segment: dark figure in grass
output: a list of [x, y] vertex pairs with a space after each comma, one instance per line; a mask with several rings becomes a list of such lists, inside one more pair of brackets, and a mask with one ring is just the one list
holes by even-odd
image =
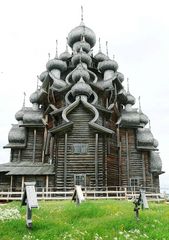
[[134, 209], [136, 220], [139, 220], [139, 213], [140, 207], [139, 207], [142, 201], [141, 196], [141, 192], [138, 199], [135, 199], [133, 203], [135, 204]]

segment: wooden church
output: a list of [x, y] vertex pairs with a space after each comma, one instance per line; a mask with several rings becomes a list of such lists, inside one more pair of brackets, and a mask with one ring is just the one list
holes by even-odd
[[[140, 105], [138, 109], [133, 107], [135, 100], [134, 96], [130, 93], [129, 89], [125, 90], [123, 84], [124, 77], [122, 73], [118, 72], [118, 64], [114, 59], [110, 59], [108, 55], [103, 53], [99, 44], [99, 50], [97, 54], [93, 56], [93, 48], [96, 42], [96, 37], [94, 32], [84, 24], [82, 16], [80, 25], [76, 27], [68, 34], [66, 50], [58, 57], [57, 46], [55, 57], [47, 62], [46, 69], [39, 77], [41, 84], [35, 92], [31, 94], [30, 101], [33, 107], [26, 107], [24, 103], [22, 109], [17, 112], [15, 116], [18, 124], [13, 124], [8, 136], [9, 143], [4, 148], [10, 148], [10, 162], [5, 164], [0, 164], [0, 188], [6, 188], [10, 187], [16, 189], [23, 188], [24, 182], [36, 181], [36, 187], [42, 187], [65, 188], [72, 187], [76, 184], [88, 187], [117, 186], [132, 186], [159, 187], [159, 175], [162, 174], [162, 165], [158, 150], [158, 143], [148, 126], [149, 119], [142, 111]], [[68, 45], [71, 52], [68, 51]]]

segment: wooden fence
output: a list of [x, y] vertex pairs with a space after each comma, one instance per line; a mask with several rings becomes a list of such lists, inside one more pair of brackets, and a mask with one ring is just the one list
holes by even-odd
[[[85, 199], [93, 199], [91, 200], [100, 199], [113, 199], [124, 200], [122, 199], [131, 200], [137, 198], [139, 195], [139, 189], [128, 187], [122, 188], [124, 187], [104, 187], [100, 188], [83, 188], [83, 193], [85, 197]], [[45, 189], [47, 188], [36, 188], [36, 191], [38, 200], [71, 200], [73, 193], [74, 189], [73, 188], [69, 188], [63, 189], [64, 188], [57, 189], [51, 188]], [[0, 201], [2, 201], [21, 200], [23, 195], [23, 190], [15, 189], [9, 189], [5, 191], [0, 191]], [[146, 191], [146, 195], [149, 201], [151, 200], [154, 201], [161, 201], [167, 199], [167, 195], [164, 194], [166, 193], [161, 193], [152, 189], [143, 189]]]

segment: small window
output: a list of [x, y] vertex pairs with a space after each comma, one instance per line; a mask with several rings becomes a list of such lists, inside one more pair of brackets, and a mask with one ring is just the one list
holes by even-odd
[[74, 177], [74, 184], [76, 185], [80, 185], [84, 187], [86, 186], [86, 174], [75, 174]]
[[76, 144], [73, 144], [72, 151], [74, 154], [87, 154], [88, 152], [88, 144], [85, 144], [80, 143]]
[[130, 178], [130, 186], [139, 186], [139, 178]]

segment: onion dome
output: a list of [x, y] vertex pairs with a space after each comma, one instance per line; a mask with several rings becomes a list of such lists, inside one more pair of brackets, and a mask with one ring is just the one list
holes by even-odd
[[82, 50], [86, 52], [87, 54], [89, 52], [91, 48], [89, 43], [85, 41], [85, 40], [84, 36], [83, 39], [80, 41], [74, 43], [73, 47], [73, 51], [79, 52], [82, 47]]
[[89, 73], [88, 73], [87, 69], [84, 68], [82, 64], [79, 64], [73, 72], [72, 77], [72, 78], [74, 82], [78, 82], [82, 76], [82, 79], [83, 77], [84, 81], [89, 81], [90, 77]]
[[127, 91], [127, 96], [126, 94], [127, 100], [127, 104], [134, 105], [135, 103], [135, 97], [128, 92]]
[[100, 37], [99, 40], [99, 52], [93, 57], [95, 58], [97, 62], [101, 62], [109, 59], [108, 56], [106, 56], [103, 52], [102, 54], [101, 48]]
[[39, 93], [38, 92], [40, 91], [36, 90], [35, 92], [31, 94], [30, 98], [30, 102], [33, 103], [38, 103], [39, 97]]
[[15, 119], [18, 121], [22, 121], [23, 119], [24, 111], [23, 107], [22, 109], [18, 111], [15, 115]]
[[71, 55], [68, 51], [64, 51], [66, 52], [61, 53], [59, 57], [59, 59], [63, 61], [67, 61], [71, 56]]
[[124, 80], [124, 75], [122, 73], [118, 72], [116, 73], [117, 79], [121, 82], [125, 81]]
[[137, 142], [138, 148], [145, 149], [154, 149], [154, 139], [153, 135], [150, 130], [149, 128], [138, 128], [137, 133]]
[[109, 59], [108, 56], [107, 56], [103, 53], [102, 52], [98, 52], [94, 57], [95, 58], [97, 62], [101, 62]]
[[41, 73], [39, 77], [40, 81], [43, 82], [47, 76], [49, 74], [47, 73], [49, 72], [45, 71]]
[[149, 119], [144, 113], [140, 112], [140, 124], [144, 126], [149, 122]]
[[59, 59], [54, 58], [54, 59], [48, 61], [46, 65], [47, 70], [50, 71], [54, 69], [58, 69], [62, 72], [66, 70], [67, 68], [67, 66], [65, 62]]
[[92, 93], [93, 92], [90, 86], [84, 82], [86, 81], [82, 80], [84, 79], [82, 78], [72, 87], [71, 92], [74, 97], [75, 97], [79, 95], [85, 95], [89, 97]]
[[154, 172], [161, 173], [162, 169], [162, 162], [160, 157], [159, 152], [152, 151], [151, 154], [150, 166], [151, 172]]
[[17, 144], [18, 143], [24, 143], [26, 139], [26, 132], [24, 127], [19, 127], [19, 125], [17, 124], [13, 124], [11, 130], [9, 131], [8, 138], [9, 143]]
[[104, 61], [100, 62], [99, 61], [98, 68], [101, 72], [103, 72], [107, 70], [114, 70], [112, 71], [116, 72], [118, 68], [118, 65], [116, 61], [114, 60], [109, 60], [111, 59], [107, 60]]
[[96, 36], [94, 32], [89, 28], [85, 26], [83, 22], [80, 25], [71, 30], [69, 34], [68, 35], [68, 43], [70, 47], [73, 47], [74, 43], [75, 43], [81, 40], [81, 36], [85, 37], [86, 42], [89, 43], [91, 48], [95, 45], [96, 41]]
[[72, 58], [71, 60], [73, 65], [75, 65], [76, 67], [77, 64], [83, 62], [81, 63], [85, 63], [89, 66], [91, 65], [92, 61], [92, 60], [89, 54], [86, 53], [81, 50], [80, 52], [75, 54]]

